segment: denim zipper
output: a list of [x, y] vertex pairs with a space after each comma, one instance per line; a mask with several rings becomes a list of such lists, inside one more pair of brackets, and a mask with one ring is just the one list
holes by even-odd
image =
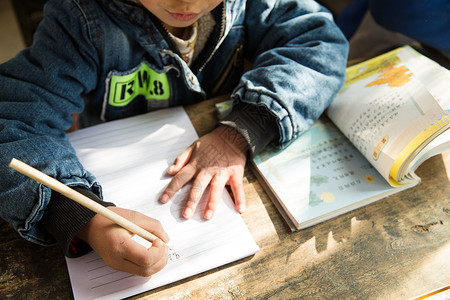
[[233, 67], [237, 67], [241, 64], [243, 64], [243, 50], [244, 46], [243, 45], [239, 43], [235, 48], [235, 50], [225, 69], [217, 82], [211, 92], [214, 95], [220, 88], [223, 84], [233, 68]]
[[202, 65], [197, 69], [199, 70], [193, 70], [194, 73], [197, 74], [203, 70], [206, 65], [212, 58], [217, 51], [218, 49], [217, 44], [218, 46], [218, 43], [223, 36], [225, 31], [226, 17], [226, 10], [225, 3], [223, 3], [222, 8], [222, 18], [220, 28], [220, 32], [215, 42], [216, 47], [215, 48], [211, 53], [209, 56]]

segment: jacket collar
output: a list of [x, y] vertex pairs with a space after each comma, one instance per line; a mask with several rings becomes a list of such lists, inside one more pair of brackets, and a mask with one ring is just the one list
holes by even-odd
[[[135, 1], [131, 0], [97, 0], [107, 14], [111, 16], [121, 28], [137, 41], [150, 52], [159, 51], [162, 49], [172, 49], [170, 40], [165, 33], [159, 21], [145, 8]], [[245, 9], [245, 0], [225, 0], [211, 13], [216, 21], [217, 26], [214, 30], [211, 38], [214, 42], [205, 48], [205, 53], [193, 66], [194, 73], [201, 70], [205, 64], [224, 40], [242, 9]]]

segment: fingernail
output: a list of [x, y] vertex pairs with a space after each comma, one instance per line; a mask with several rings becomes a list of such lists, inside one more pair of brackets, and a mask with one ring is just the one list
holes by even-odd
[[183, 216], [187, 219], [191, 218], [193, 214], [193, 210], [191, 208], [187, 207], [184, 211], [184, 212]]
[[206, 219], [211, 219], [213, 216], [213, 211], [211, 210], [206, 210], [204, 217]]
[[162, 237], [164, 242], [166, 243], [170, 242], [170, 238], [167, 233], [164, 232]]
[[171, 165], [168, 169], [168, 172], [172, 172], [174, 168], [173, 164], [172, 167]]
[[240, 204], [238, 207], [238, 211], [241, 213], [243, 213], [245, 210], [245, 205], [244, 204]]
[[166, 203], [170, 200], [168, 194], [164, 193], [160, 198], [160, 200], [162, 203]]

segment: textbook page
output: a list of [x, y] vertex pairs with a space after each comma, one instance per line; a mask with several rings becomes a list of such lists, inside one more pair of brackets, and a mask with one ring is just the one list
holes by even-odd
[[[408, 160], [411, 153], [418, 147], [423, 147], [428, 139], [448, 125], [448, 119], [441, 121], [445, 114], [443, 110], [418, 77], [414, 75], [398, 54], [404, 51], [413, 51], [409, 48], [400, 48], [347, 69], [347, 76], [346, 83], [328, 109], [328, 116], [385, 179], [393, 184], [391, 176], [397, 181], [397, 173], [392, 176], [391, 169], [395, 164], [400, 173], [404, 166], [403, 161], [396, 161], [400, 154], [403, 160]], [[420, 135], [425, 129], [429, 130], [425, 134]], [[411, 150], [407, 154], [404, 149]]]
[[322, 116], [310, 129], [300, 136], [286, 148], [282, 150], [270, 149], [264, 151], [254, 158], [255, 170], [257, 176], [263, 186], [272, 197], [275, 204], [293, 230], [305, 228], [370, 203], [412, 186], [406, 185], [399, 188], [392, 187], [336, 127], [326, 116]]
[[410, 70], [414, 73], [426, 87], [428, 91], [429, 91], [448, 115], [450, 112], [450, 71], [436, 62], [412, 49], [408, 51], [399, 51], [397, 54], [400, 59], [405, 62]]
[[[94, 174], [102, 186], [104, 199], [114, 203], [118, 206], [139, 211], [159, 220], [170, 237], [169, 250], [169, 262], [163, 270], [148, 278], [139, 277], [116, 271], [106, 266], [102, 259], [94, 252], [75, 259], [66, 258], [71, 283], [75, 299], [115, 299], [124, 298], [156, 288], [255, 254], [259, 249], [241, 217], [236, 211], [229, 195], [224, 191], [222, 200], [212, 220], [205, 221], [202, 217], [208, 191], [201, 200], [192, 219], [186, 220], [180, 216], [190, 187], [185, 187], [166, 204], [160, 204], [158, 200], [159, 196], [172, 177], [165, 174], [167, 169], [181, 152], [197, 139], [197, 134], [183, 108], [178, 107], [102, 124], [77, 131], [68, 135], [85, 168]], [[140, 238], [135, 239], [148, 247], [149, 243]]]
[[[414, 172], [424, 161], [435, 155], [442, 153], [450, 148], [450, 131], [445, 129], [449, 128], [444, 124], [449, 122], [450, 108], [450, 77], [450, 71], [441, 65], [411, 48], [406, 46], [404, 50], [397, 52], [397, 55], [420, 80], [425, 86], [430, 93], [436, 100], [445, 112], [446, 116], [436, 123], [438, 129], [433, 137], [433, 128], [430, 135], [427, 130], [422, 135], [429, 135], [431, 142], [422, 149], [419, 148], [420, 153], [405, 160], [403, 166], [394, 164], [393, 173], [397, 172], [400, 178]], [[424, 138], [419, 136], [416, 138], [419, 142]], [[412, 142], [412, 147], [417, 146]], [[407, 154], [412, 150], [406, 150]], [[438, 127], [440, 122], [442, 128]]]

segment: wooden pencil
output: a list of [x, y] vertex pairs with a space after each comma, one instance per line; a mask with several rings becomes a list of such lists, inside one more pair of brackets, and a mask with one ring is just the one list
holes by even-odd
[[67, 186], [55, 179], [32, 167], [17, 159], [13, 158], [10, 163], [9, 167], [39, 182], [55, 191], [56, 191], [89, 209], [107, 218], [113, 222], [141, 237], [151, 242], [153, 242], [159, 238], [146, 230], [125, 218], [110, 210], [89, 198]]

